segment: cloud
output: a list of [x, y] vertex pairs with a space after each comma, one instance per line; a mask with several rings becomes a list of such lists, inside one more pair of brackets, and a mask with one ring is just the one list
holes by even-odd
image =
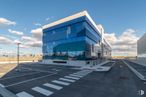
[[0, 44], [12, 44], [13, 42], [14, 41], [10, 39], [3, 36], [0, 36]]
[[0, 44], [8, 45], [12, 44], [21, 43], [20, 46], [21, 48], [25, 48], [38, 47], [42, 47], [42, 41], [38, 40], [37, 39], [30, 36], [23, 36], [19, 39], [12, 40], [9, 38], [2, 36], [0, 36]]
[[31, 41], [35, 41], [36, 39], [29, 36], [22, 36], [21, 39], [22, 41], [27, 42]]
[[112, 34], [105, 33], [104, 36], [110, 43], [110, 44], [114, 44], [115, 41], [117, 41], [117, 36], [116, 38], [115, 33], [110, 33]]
[[49, 20], [54, 18], [52, 15], [51, 17], [47, 17], [46, 20], [46, 21], [50, 21]]
[[12, 25], [16, 25], [16, 22], [8, 20], [9, 19], [4, 18], [0, 18], [0, 28], [6, 27]]
[[34, 23], [35, 26], [43, 26], [39, 23]]
[[31, 41], [33, 42], [29, 42], [25, 43], [26, 46], [31, 47], [41, 47], [42, 45], [42, 41]]
[[120, 36], [116, 36], [115, 33], [109, 33], [111, 34], [105, 33], [104, 37], [108, 40], [112, 47], [112, 55], [127, 55], [127, 54], [131, 56], [135, 55], [134, 56], [138, 53], [136, 53], [137, 51], [137, 41], [139, 38], [136, 34], [136, 30], [132, 29], [128, 29], [124, 31]]
[[49, 16], [47, 19], [46, 17], [46, 21], [50, 20]]
[[15, 40], [14, 41], [15, 44], [21, 43], [21, 41], [17, 39]]
[[39, 28], [31, 30], [32, 36], [38, 40], [42, 40], [42, 28]]
[[23, 36], [22, 35], [21, 40], [23, 44], [23, 45], [20, 46], [25, 48], [34, 47], [42, 47], [42, 29], [40, 28], [38, 28], [36, 29], [31, 30], [31, 32], [32, 36]]
[[23, 34], [23, 32], [17, 31], [10, 29], [8, 29], [9, 32], [13, 34], [18, 36], [22, 36]]
[[23, 36], [22, 35], [21, 40], [23, 43], [24, 44], [23, 47], [42, 47], [42, 29], [40, 28], [35, 29], [31, 30], [32, 36]]
[[21, 40], [23, 43], [23, 45], [21, 47], [27, 48], [32, 47], [41, 47], [42, 45], [42, 41], [41, 40], [37, 40], [36, 38], [28, 36], [23, 36], [22, 35]]

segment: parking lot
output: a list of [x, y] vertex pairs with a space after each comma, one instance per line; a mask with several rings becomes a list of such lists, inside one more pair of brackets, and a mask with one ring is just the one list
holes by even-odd
[[[58, 83], [66, 86], [67, 85], [71, 84], [67, 82], [75, 82], [75, 81], [89, 73], [90, 73], [90, 70], [81, 71], [79, 70], [71, 69], [75, 67], [69, 66], [57, 66], [53, 65], [35, 64], [21, 64], [10, 72], [8, 73], [3, 77], [0, 80], [1, 85], [2, 85], [7, 89], [14, 93], [15, 94], [21, 97], [28, 95], [25, 97], [29, 97], [27, 92], [29, 91], [30, 92], [36, 97], [41, 97], [48, 96], [52, 94], [53, 94], [53, 92], [45, 91], [48, 93], [42, 93], [45, 95], [43, 95], [40, 93], [37, 94], [34, 92], [38, 90], [36, 89], [42, 89], [50, 87], [55, 87], [55, 90], [61, 89], [64, 87], [60, 86], [56, 86], [53, 84], [51, 83]], [[80, 76], [76, 75], [79, 73], [85, 73], [83, 75], [81, 74]], [[71, 78], [72, 79], [67, 79], [67, 78]], [[72, 74], [72, 76], [70, 75], [68, 74]], [[62, 82], [64, 81], [68, 81], [66, 82]], [[42, 87], [44, 88], [39, 88]], [[32, 97], [34, 96], [29, 96]], [[24, 96], [21, 96], [22, 95]]]
[[[122, 61], [118, 60], [109, 72], [98, 72], [90, 70], [84, 69], [86, 70], [73, 69], [76, 67], [70, 66], [52, 65], [40, 64], [36, 63], [32, 64], [21, 64], [1, 78], [0, 81], [1, 86], [3, 86], [8, 90], [15, 94], [19, 97], [71, 97], [140, 97], [138, 96], [143, 97], [138, 94], [138, 91], [142, 89], [145, 90], [145, 84], [135, 76], [135, 74], [129, 70], [129, 69]], [[114, 63], [108, 63], [107, 66], [112, 64]]]

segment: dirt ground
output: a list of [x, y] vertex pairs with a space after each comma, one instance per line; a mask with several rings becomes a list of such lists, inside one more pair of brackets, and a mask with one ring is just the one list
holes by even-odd
[[0, 78], [6, 74], [17, 66], [17, 64], [0, 64]]
[[[24, 57], [20, 57], [19, 60], [22, 61], [32, 61], [35, 60], [33, 61], [40, 60], [43, 58], [40, 56], [33, 57], [31, 56], [26, 56]], [[17, 61], [17, 57], [0, 57], [0, 62], [6, 62]]]
[[[17, 64], [17, 57], [0, 57], [0, 78], [13, 69], [18, 65], [13, 62], [16, 62]], [[20, 63], [22, 61], [33, 61], [31, 62], [40, 60], [43, 58], [40, 56], [35, 57], [27, 56], [25, 57], [20, 57], [19, 61], [20, 59]], [[6, 62], [6, 63], [5, 64], [5, 62]]]

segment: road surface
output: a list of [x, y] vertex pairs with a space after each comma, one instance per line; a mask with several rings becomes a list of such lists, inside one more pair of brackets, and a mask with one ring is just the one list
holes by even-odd
[[140, 80], [127, 66], [123, 61], [124, 60], [116, 60], [116, 62], [110, 71], [106, 72], [98, 72], [90, 70], [79, 70], [71, 69], [74, 67], [48, 65], [40, 64], [34, 64], [30, 65], [30, 64], [25, 65], [21, 65], [16, 68], [12, 71], [10, 72], [4, 77], [0, 79], [0, 83], [5, 86], [5, 88], [12, 92], [20, 97], [146, 97], [146, 95], [140, 95], [139, 91], [141, 90], [146, 91], [146, 86], [145, 82]]

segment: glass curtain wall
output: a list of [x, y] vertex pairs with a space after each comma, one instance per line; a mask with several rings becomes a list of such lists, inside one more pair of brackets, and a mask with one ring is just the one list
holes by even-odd
[[51, 59], [68, 60], [84, 60], [92, 58], [91, 52], [95, 52], [94, 49], [95, 45], [100, 41], [100, 37], [96, 31], [92, 28], [92, 26], [85, 21], [80, 21], [82, 22], [77, 22], [72, 24], [61, 27], [56, 28], [54, 29], [43, 31], [43, 59]]

